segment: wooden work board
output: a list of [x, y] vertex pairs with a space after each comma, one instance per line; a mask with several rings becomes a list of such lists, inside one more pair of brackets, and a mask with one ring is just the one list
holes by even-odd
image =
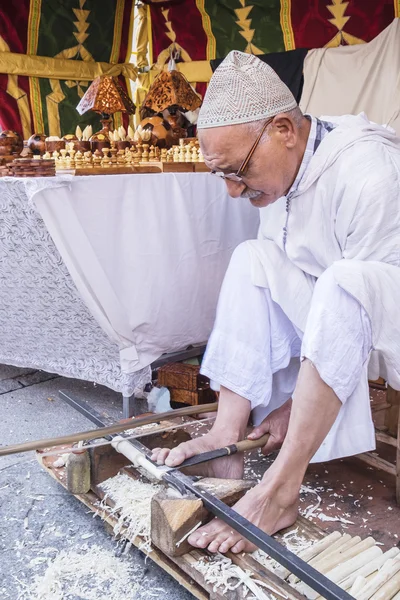
[[[181, 556], [168, 556], [153, 545], [152, 551], [147, 555], [153, 561], [199, 600], [241, 600], [245, 598], [245, 589], [242, 585], [234, 591], [224, 592], [220, 590], [213, 590], [213, 586], [207, 583], [203, 575], [193, 566], [200, 558], [211, 555], [205, 551], [195, 549]], [[304, 600], [305, 596], [293, 588], [285, 581], [251, 556], [246, 554], [235, 555], [229, 552], [227, 556], [238, 566], [245, 571], [251, 571], [255, 578], [263, 582], [277, 591], [276, 595], [268, 588], [268, 595], [277, 600], [282, 600], [282, 595], [289, 600]], [[199, 422], [184, 417], [173, 421], [158, 423], [154, 431], [170, 426], [176, 421], [187, 421], [187, 430], [178, 429], [170, 433], [161, 435], [165, 446], [173, 446], [189, 437], [188, 429], [194, 438], [201, 434], [208, 426], [199, 426]], [[98, 514], [112, 529], [117, 524], [117, 518], [110, 512], [114, 505], [107, 500], [111, 510], [99, 509], [99, 502], [104, 498], [100, 486], [93, 485], [95, 491], [75, 496], [94, 513]], [[112, 477], [118, 473], [122, 472], [136, 478], [135, 470], [131, 467], [124, 466], [123, 461], [114, 460], [112, 464], [106, 462], [107, 450], [103, 450], [103, 457], [96, 466], [96, 475], [102, 479]], [[311, 522], [300, 516], [295, 524], [287, 530], [275, 535], [276, 539], [281, 540], [286, 532], [298, 528], [298, 535], [314, 542], [321, 539], [327, 534]], [[60, 484], [66, 489], [66, 474], [65, 467], [57, 468], [53, 466], [58, 457], [54, 456], [43, 457], [41, 453], [37, 453], [37, 459], [44, 469]], [[160, 440], [154, 435], [153, 430], [146, 429], [146, 438], [142, 438], [141, 442], [148, 446], [160, 445]], [[121, 536], [127, 538], [134, 546], [140, 547], [144, 541], [140, 538], [132, 539], [123, 531]], [[258, 452], [254, 450], [251, 454], [250, 460], [254, 462], [258, 456]], [[153, 445], [148, 443], [150, 438], [155, 438]]]

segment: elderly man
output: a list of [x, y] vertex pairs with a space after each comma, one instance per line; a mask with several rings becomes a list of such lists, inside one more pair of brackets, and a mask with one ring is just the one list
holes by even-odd
[[[251, 412], [256, 426], [249, 437], [254, 439], [269, 431], [270, 437], [263, 453], [282, 448], [260, 484], [253, 488], [236, 506], [237, 511], [270, 534], [295, 522], [300, 488], [309, 461], [324, 461], [372, 450], [375, 446], [368, 391], [368, 366], [372, 377], [384, 376], [395, 389], [400, 389], [400, 317], [397, 304], [400, 293], [400, 143], [391, 130], [369, 122], [364, 115], [319, 120], [302, 114], [290, 92], [270, 67], [253, 56], [234, 51], [225, 59], [212, 78], [198, 119], [199, 137], [206, 164], [225, 181], [231, 197], [246, 198], [261, 211], [260, 239], [243, 243], [234, 251], [220, 294], [216, 320], [201, 371], [221, 385], [217, 420], [208, 434], [169, 451], [157, 449], [152, 456], [161, 464], [177, 466], [187, 457], [243, 439]], [[251, 551], [254, 547], [217, 518], [191, 535], [190, 544], [213, 551]], [[211, 472], [217, 476], [240, 478], [243, 474], [243, 457], [235, 456], [208, 464]]]

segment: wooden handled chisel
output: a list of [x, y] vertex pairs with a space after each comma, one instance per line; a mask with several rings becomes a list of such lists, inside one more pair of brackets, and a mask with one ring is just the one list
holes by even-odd
[[223, 457], [232, 455], [240, 452], [249, 451], [254, 449], [261, 448], [266, 444], [269, 438], [269, 433], [256, 440], [251, 440], [247, 439], [212, 451], [201, 453], [190, 458], [181, 463], [178, 467], [180, 469], [196, 465]]

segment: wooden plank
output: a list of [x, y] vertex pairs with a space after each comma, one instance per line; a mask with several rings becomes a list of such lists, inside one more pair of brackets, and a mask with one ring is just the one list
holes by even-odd
[[397, 448], [397, 439], [385, 433], [380, 431], [376, 431], [376, 437], [377, 441], [385, 443]]
[[[129, 174], [142, 173], [161, 173], [161, 167], [157, 164], [150, 163], [143, 165], [138, 165], [114, 167], [83, 167], [72, 171], [75, 176], [108, 175]], [[57, 170], [57, 173], [71, 173], [71, 170]]]
[[[214, 591], [212, 585], [206, 583], [202, 574], [192, 566], [201, 558], [209, 555], [204, 551], [194, 550], [179, 557], [168, 557], [155, 546], [149, 556], [153, 561], [197, 598], [201, 600], [243, 600], [245, 592], [243, 586], [233, 592], [222, 593], [222, 591]], [[246, 570], [251, 565], [252, 572], [267, 584], [271, 583], [271, 587], [280, 585], [282, 590], [292, 600], [304, 600], [304, 597], [291, 588], [287, 589], [287, 584], [248, 555], [241, 554], [240, 556], [235, 555], [235, 564]], [[98, 504], [99, 496], [90, 491], [88, 494], [74, 496], [92, 511], [96, 513], [110, 526], [114, 528], [118, 520], [106, 510], [100, 510]], [[65, 469], [51, 469], [49, 463], [55, 457], [43, 457], [37, 452], [37, 460], [49, 474], [66, 489]], [[291, 529], [296, 527], [317, 539], [324, 533], [316, 526], [300, 517], [298, 521]], [[281, 596], [268, 592], [269, 596], [276, 600], [282, 600]], [[129, 540], [137, 547], [142, 543], [141, 539]], [[111, 499], [106, 500], [111, 504]], [[123, 469], [128, 471], [129, 467]]]
[[367, 452], [367, 453], [356, 455], [357, 458], [371, 466], [384, 471], [391, 475], [396, 476], [396, 467], [389, 462], [371, 453]]
[[[239, 555], [229, 552], [225, 555], [230, 558], [232, 562], [244, 570], [250, 570], [255, 576], [255, 578], [267, 582], [273, 589], [277, 590], [277, 592], [290, 600], [304, 600], [304, 596], [284, 580], [256, 560], [249, 554], [243, 554]], [[270, 595], [270, 591], [268, 589], [268, 595]]]

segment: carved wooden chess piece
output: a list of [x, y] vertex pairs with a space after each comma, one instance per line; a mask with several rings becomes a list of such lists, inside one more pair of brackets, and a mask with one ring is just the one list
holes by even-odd
[[143, 144], [143, 151], [142, 156], [141, 158], [142, 162], [149, 162], [149, 145], [147, 144]]

